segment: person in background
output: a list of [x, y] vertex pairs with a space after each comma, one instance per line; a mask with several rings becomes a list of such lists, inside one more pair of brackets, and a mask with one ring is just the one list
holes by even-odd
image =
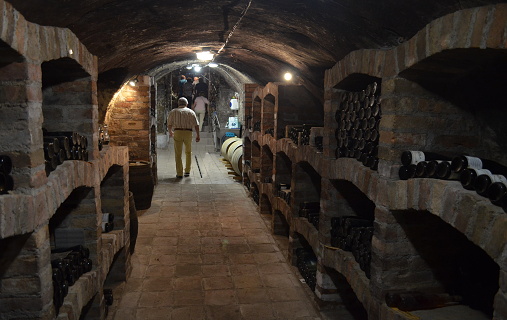
[[182, 75], [181, 74], [180, 79], [178, 83], [179, 89], [178, 98], [179, 98], [183, 96], [183, 87], [186, 82], [187, 82], [186, 77], [185, 75]]
[[202, 131], [203, 123], [204, 119], [207, 109], [207, 105], [209, 105], [209, 103], [208, 99], [204, 96], [204, 92], [199, 92], [198, 96], [195, 99], [192, 108], [193, 110], [196, 114], [198, 118], [199, 122], [199, 130]]
[[[190, 173], [192, 160], [191, 156], [192, 138], [192, 130], [195, 129], [196, 133], [196, 142], [200, 141], [199, 123], [194, 111], [188, 108], [188, 100], [184, 97], [178, 98], [178, 108], [173, 109], [169, 114], [167, 122], [170, 137], [174, 137], [174, 146], [176, 166], [176, 171], [177, 173], [176, 178], [180, 180], [183, 176], [188, 177]], [[182, 158], [183, 144], [185, 147], [185, 168], [183, 168]]]
[[195, 92], [197, 93], [197, 97], [201, 91], [202, 92], [204, 93], [204, 97], [208, 98], [208, 84], [204, 82], [204, 78], [202, 77], [199, 78], [199, 82], [195, 87]]
[[183, 85], [183, 94], [182, 96], [186, 98], [188, 102], [189, 105], [192, 105], [193, 97], [193, 85], [191, 81], [191, 77], [189, 76], [187, 81]]

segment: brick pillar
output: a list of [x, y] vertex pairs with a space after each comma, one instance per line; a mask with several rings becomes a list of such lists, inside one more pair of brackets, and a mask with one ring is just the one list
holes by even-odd
[[264, 145], [261, 149], [261, 164], [260, 168], [261, 178], [261, 182], [266, 183], [270, 183], [272, 178], [273, 172], [273, 155], [269, 147], [270, 146]]
[[326, 88], [324, 94], [325, 101], [324, 104], [324, 125], [323, 152], [325, 157], [331, 158], [335, 158], [335, 151], [337, 147], [337, 141], [335, 136], [335, 132], [338, 127], [338, 123], [336, 122], [335, 117], [337, 111], [340, 103], [342, 92], [344, 92], [333, 88]]
[[15, 189], [22, 188], [37, 188], [45, 184], [47, 180], [44, 168], [44, 160], [42, 130], [42, 123], [43, 119], [41, 110], [42, 100], [41, 84], [42, 80], [41, 64], [25, 62], [20, 56], [12, 56], [15, 61], [21, 60], [24, 62], [13, 62], [0, 68], [0, 138], [9, 142], [0, 144], [0, 154], [10, 156], [13, 164], [12, 174]]
[[53, 298], [52, 271], [50, 260], [50, 252], [48, 227], [46, 225], [28, 234], [22, 235], [0, 240], [0, 258], [2, 262], [0, 269], [2, 276], [0, 291], [0, 314], [9, 319], [21, 318], [30, 319], [53, 319], [55, 314], [52, 302]]
[[150, 141], [151, 118], [150, 111], [151, 107], [150, 92], [150, 76], [137, 76], [138, 81], [134, 87], [127, 84], [122, 87], [111, 101], [107, 111], [105, 121], [108, 125], [111, 138], [111, 145], [129, 146], [129, 158], [132, 159], [150, 161], [151, 146]]
[[264, 134], [266, 130], [270, 129], [274, 129], [275, 121], [275, 111], [276, 97], [270, 94], [268, 94], [262, 101], [261, 127], [261, 133]]

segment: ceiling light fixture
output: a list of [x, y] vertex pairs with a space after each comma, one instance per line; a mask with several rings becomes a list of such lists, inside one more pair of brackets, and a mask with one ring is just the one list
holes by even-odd
[[288, 81], [292, 80], [292, 76], [293, 77], [291, 73], [290, 72], [286, 72], [284, 75], [284, 79], [287, 81]]
[[209, 67], [214, 68], [218, 67], [218, 64], [214, 62], [210, 62], [208, 65]]
[[214, 58], [214, 54], [209, 51], [199, 51], [197, 52], [196, 53], [197, 59], [203, 61], [209, 61], [213, 59]]
[[194, 66], [194, 71], [196, 72], [200, 72], [202, 68], [201, 66], [197, 65]]
[[133, 87], [136, 86], [136, 85], [138, 81], [137, 75], [135, 79], [133, 79], [129, 80], [129, 85]]

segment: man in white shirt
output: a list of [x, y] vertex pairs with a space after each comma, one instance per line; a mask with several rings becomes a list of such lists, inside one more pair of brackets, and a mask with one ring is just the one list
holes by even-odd
[[208, 99], [205, 97], [203, 92], [199, 92], [198, 96], [194, 100], [193, 106], [192, 108], [196, 114], [199, 120], [199, 130], [202, 131], [202, 126], [206, 112], [206, 106], [210, 104], [209, 103]]
[[[177, 175], [176, 178], [180, 179], [184, 176], [188, 177], [190, 173], [192, 160], [191, 156], [192, 134], [192, 129], [195, 129], [196, 133], [196, 142], [200, 142], [199, 124], [195, 112], [187, 107], [188, 101], [184, 96], [178, 99], [178, 108], [171, 110], [168, 116], [168, 128], [170, 137], [174, 137], [174, 146], [176, 166]], [[183, 172], [182, 156], [183, 144], [185, 145], [185, 150], [186, 160], [184, 173]]]

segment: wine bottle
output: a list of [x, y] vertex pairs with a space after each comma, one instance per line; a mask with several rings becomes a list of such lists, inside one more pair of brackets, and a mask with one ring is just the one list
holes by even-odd
[[401, 180], [405, 180], [416, 177], [415, 176], [416, 169], [416, 165], [415, 164], [411, 164], [406, 166], [401, 166], [399, 169], [399, 177]]
[[108, 222], [110, 223], [114, 221], [114, 214], [108, 213], [103, 213], [102, 216], [102, 222]]
[[411, 164], [417, 164], [417, 163], [422, 161], [439, 160], [449, 160], [448, 158], [442, 155], [430, 152], [420, 151], [403, 151], [401, 155], [401, 163], [405, 166], [407, 166]]
[[474, 186], [475, 190], [479, 195], [483, 196], [487, 196], [487, 192], [488, 188], [492, 183], [499, 182], [506, 184], [507, 184], [507, 179], [505, 176], [496, 174], [486, 173], [485, 174], [479, 175], [476, 180]]
[[480, 158], [462, 155], [463, 156], [454, 157], [452, 161], [452, 170], [459, 173], [463, 171], [467, 168], [483, 169], [483, 164]]
[[437, 178], [437, 176], [436, 176], [438, 164], [444, 160], [430, 160], [432, 161], [427, 161], [426, 170], [427, 176], [430, 178]]
[[420, 178], [424, 178], [428, 176], [427, 173], [427, 168], [428, 162], [424, 161], [420, 161], [422, 162], [418, 162], [416, 165], [415, 177]]
[[2, 174], [8, 175], [11, 173], [12, 169], [12, 162], [10, 157], [5, 155], [0, 155], [0, 173], [4, 173]]
[[114, 301], [113, 297], [113, 293], [112, 289], [103, 289], [103, 292], [106, 305], [110, 306], [112, 305]]
[[467, 168], [461, 172], [460, 179], [462, 185], [465, 189], [470, 190], [474, 190], [475, 186], [475, 182], [478, 176], [484, 174], [491, 173], [490, 171], [486, 169]]
[[387, 293], [385, 297], [386, 304], [390, 307], [394, 307], [404, 311], [424, 310], [437, 308], [459, 304], [462, 300], [461, 296], [445, 294], [441, 294], [417, 292], [409, 292]]
[[451, 169], [451, 161], [442, 161], [437, 165], [436, 172], [436, 177], [440, 179], [447, 180], [455, 180], [459, 179], [459, 173], [453, 172]]
[[14, 188], [14, 183], [13, 179], [11, 175], [7, 175], [3, 173], [0, 173], [0, 195], [2, 194], [6, 194]]
[[507, 193], [507, 184], [503, 182], [494, 182], [488, 187], [487, 191], [487, 195], [491, 202], [496, 205], [500, 205], [500, 201], [504, 195], [505, 196]]

